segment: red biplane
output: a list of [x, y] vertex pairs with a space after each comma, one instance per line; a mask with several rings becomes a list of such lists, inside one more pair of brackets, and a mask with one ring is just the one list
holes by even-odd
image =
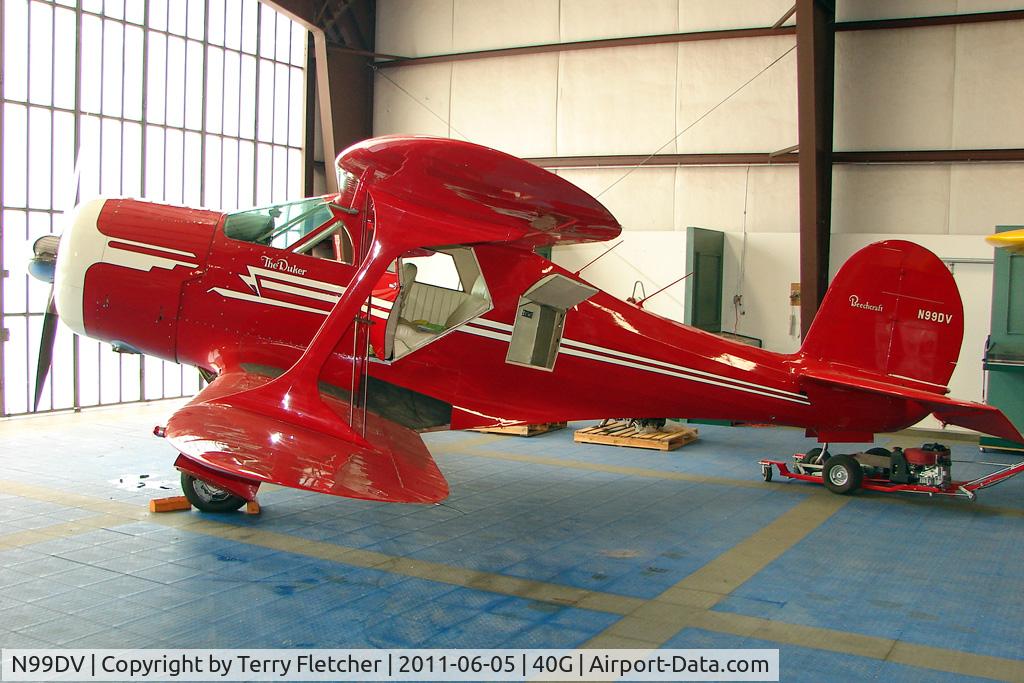
[[[801, 426], [821, 441], [870, 441], [875, 433], [902, 429], [927, 416], [1020, 442], [1024, 438], [998, 409], [945, 396], [963, 338], [963, 306], [950, 272], [932, 253], [913, 243], [895, 240], [873, 244], [854, 255], [839, 272], [799, 353], [779, 354], [732, 342], [663, 318], [614, 298], [536, 253], [538, 247], [610, 240], [621, 228], [605, 207], [578, 187], [523, 160], [466, 142], [420, 137], [383, 137], [353, 145], [337, 158], [342, 190], [334, 195], [228, 214], [122, 199], [99, 199], [79, 205], [62, 238], [37, 242], [36, 272], [55, 262], [55, 303], [61, 319], [76, 332], [130, 350], [200, 367], [212, 382], [156, 432], [175, 445], [186, 494], [203, 511], [234, 509], [254, 497], [262, 482], [370, 500], [427, 503], [445, 499], [448, 486], [418, 434], [428, 430], [600, 418], [612, 415], [701, 417]], [[36, 384], [41, 391], [52, 346], [52, 315]]]

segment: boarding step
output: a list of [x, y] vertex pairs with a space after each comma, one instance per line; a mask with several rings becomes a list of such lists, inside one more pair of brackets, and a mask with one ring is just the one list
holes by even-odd
[[623, 420], [605, 424], [576, 430], [573, 437], [576, 442], [630, 447], [666, 451], [671, 451], [697, 440], [699, 431], [695, 428], [669, 424], [662, 430], [643, 434]]
[[565, 422], [550, 422], [544, 423], [516, 425], [497, 427], [482, 428], [471, 430], [479, 432], [498, 434], [522, 436], [529, 437], [565, 428], [568, 424]]

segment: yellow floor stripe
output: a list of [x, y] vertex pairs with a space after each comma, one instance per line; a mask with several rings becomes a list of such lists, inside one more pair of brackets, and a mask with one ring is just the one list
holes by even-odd
[[[836, 496], [822, 497], [814, 496], [800, 503], [743, 541], [737, 544], [636, 610], [589, 641], [584, 647], [607, 648], [606, 636], [634, 638], [648, 641], [651, 646], [659, 647], [688, 625], [694, 615], [707, 611], [803, 539], [849, 502], [849, 498]], [[647, 624], [657, 624], [653, 631]]]
[[859, 656], [961, 675], [1019, 682], [1024, 681], [1024, 661], [981, 655], [836, 630], [773, 621], [761, 618], [722, 612], [707, 611], [690, 616], [687, 626], [774, 642]]
[[109, 515], [101, 514], [67, 522], [58, 523], [34, 529], [12, 532], [0, 535], [0, 550], [8, 550], [84, 533], [109, 526], [123, 524], [123, 519]]

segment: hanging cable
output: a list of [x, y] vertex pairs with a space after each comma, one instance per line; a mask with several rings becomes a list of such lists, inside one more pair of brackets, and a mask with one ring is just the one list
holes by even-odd
[[[460, 131], [448, 120], [438, 114], [425, 103], [399, 84], [384, 71], [374, 64], [370, 64], [370, 68], [389, 82], [415, 102], [448, 128], [448, 130], [457, 134], [465, 140], [469, 140], [469, 137]], [[449, 99], [451, 96], [451, 86], [449, 89]]]
[[638, 164], [632, 167], [625, 173], [595, 197], [599, 198], [628, 176], [638, 168], [642, 166], [713, 112], [728, 101], [796, 48], [795, 44], [764, 67], [753, 76], [735, 89], [723, 99], [706, 111], [649, 155]]

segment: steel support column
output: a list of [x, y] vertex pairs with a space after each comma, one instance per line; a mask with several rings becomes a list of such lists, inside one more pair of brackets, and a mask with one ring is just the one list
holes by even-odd
[[369, 67], [369, 59], [365, 56], [336, 51], [327, 46], [326, 55], [326, 72], [330, 85], [329, 106], [332, 119], [334, 148], [331, 154], [325, 154], [329, 187], [336, 183], [334, 168], [334, 159], [340, 151], [354, 143], [372, 136], [373, 73]]
[[[305, 26], [311, 32], [313, 56], [315, 63], [315, 79], [322, 135], [326, 186], [328, 193], [337, 191], [337, 181], [332, 162], [340, 150], [372, 135], [372, 106], [373, 84], [368, 58], [363, 54], [330, 49], [323, 27], [319, 23], [325, 4], [309, 0], [261, 0]], [[308, 168], [312, 165], [313, 150], [306, 149], [304, 165]]]
[[828, 283], [831, 207], [835, 31], [835, 12], [833, 4], [827, 0], [797, 0], [797, 72], [798, 94], [800, 275], [801, 283], [801, 330], [805, 335], [824, 296]]

